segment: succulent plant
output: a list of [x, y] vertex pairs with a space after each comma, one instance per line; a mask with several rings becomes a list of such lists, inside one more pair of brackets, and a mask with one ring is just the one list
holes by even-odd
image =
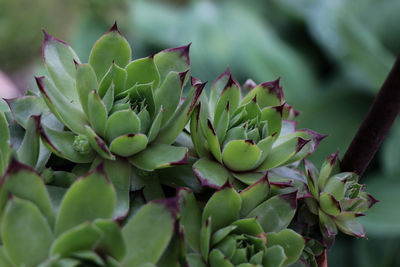
[[322, 235], [325, 240], [329, 240], [337, 234], [339, 230], [346, 234], [358, 237], [365, 237], [365, 230], [361, 224], [356, 220], [357, 217], [363, 216], [365, 212], [375, 204], [377, 200], [367, 193], [364, 186], [358, 183], [359, 178], [356, 173], [348, 172], [340, 172], [338, 153], [336, 152], [328, 157], [322, 166], [319, 172], [312, 163], [308, 161], [304, 161], [305, 173], [307, 178], [309, 191], [312, 196], [304, 199], [311, 213], [319, 217], [319, 222]]
[[282, 88], [279, 84], [279, 79], [269, 82], [262, 83], [257, 86], [251, 80], [245, 83], [245, 88], [250, 90], [241, 98], [241, 88], [228, 69], [220, 75], [212, 85], [209, 102], [204, 95], [192, 116], [190, 130], [192, 140], [199, 159], [193, 166], [193, 170], [204, 185], [218, 188], [228, 180], [237, 186], [237, 180], [244, 184], [250, 185], [262, 177], [270, 169], [296, 162], [302, 159], [314, 151], [324, 136], [309, 130], [296, 130], [295, 122], [289, 120], [294, 118], [297, 113], [293, 108], [285, 103]]
[[[63, 41], [44, 33], [43, 58], [49, 76], [36, 78], [41, 97], [30, 93], [23, 97], [7, 100], [16, 121], [27, 133], [21, 147], [17, 159], [41, 172], [45, 169], [45, 165], [51, 153], [76, 164], [88, 164], [105, 159], [112, 165], [119, 166], [117, 172], [107, 172], [117, 191], [119, 211], [116, 216], [123, 216], [127, 214], [129, 206], [129, 193], [132, 164], [138, 174], [187, 162], [188, 148], [171, 145], [188, 122], [205, 84], [195, 84], [182, 100], [182, 90], [189, 77], [190, 66], [189, 45], [165, 50], [147, 57], [131, 61], [131, 47], [115, 25], [93, 45], [88, 64], [81, 62], [71, 47]], [[33, 108], [27, 110], [27, 105]]]
[[[115, 191], [104, 171], [103, 165], [99, 165], [96, 169], [75, 181], [68, 190], [63, 190], [59, 187], [45, 186], [41, 177], [31, 168], [13, 159], [1, 181], [0, 192], [0, 212], [2, 245], [0, 249], [0, 266], [39, 266], [43, 267], [58, 266], [139, 266], [156, 263], [166, 249], [173, 234], [176, 214], [174, 210], [170, 208], [168, 201], [150, 202], [145, 205], [122, 227], [119, 221], [112, 220], [116, 199]], [[156, 230], [149, 225], [150, 221], [157, 224]]]
[[324, 136], [310, 130], [297, 130], [293, 119], [298, 113], [286, 103], [278, 80], [257, 85], [250, 79], [243, 86], [248, 92], [242, 97], [241, 88], [228, 69], [212, 84], [210, 99], [202, 92], [206, 84], [191, 76], [191, 87], [184, 99], [181, 94], [190, 74], [189, 45], [165, 50], [151, 56], [131, 61], [131, 48], [115, 25], [93, 45], [88, 64], [81, 63], [72, 48], [64, 42], [45, 33], [43, 57], [49, 76], [36, 78], [40, 96], [30, 91], [23, 97], [6, 100], [10, 110], [0, 107], [0, 227], [1, 232], [0, 266], [124, 266], [141, 267], [168, 266], [211, 267], [248, 266], [271, 267], [288, 266], [320, 266], [319, 262], [339, 231], [360, 237], [366, 233], [356, 219], [377, 201], [366, 192], [354, 173], [340, 173], [337, 154], [330, 155], [318, 173], [312, 163], [303, 159], [314, 151]]
[[188, 249], [187, 260], [190, 266], [287, 266], [297, 261], [304, 247], [304, 238], [287, 227], [295, 214], [297, 205], [296, 192], [269, 197], [269, 183], [266, 176], [239, 193], [234, 189], [228, 182], [210, 197], [201, 211], [192, 192], [186, 189], [182, 189], [177, 193], [180, 205], [180, 227], [185, 236]]

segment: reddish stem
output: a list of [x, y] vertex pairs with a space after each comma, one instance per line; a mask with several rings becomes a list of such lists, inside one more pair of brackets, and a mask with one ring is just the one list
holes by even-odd
[[398, 57], [388, 76], [375, 99], [368, 113], [347, 151], [341, 164], [342, 171], [351, 171], [355, 172], [361, 176], [367, 168], [370, 162], [379, 148], [384, 138], [387, 134], [400, 111], [400, 57]]

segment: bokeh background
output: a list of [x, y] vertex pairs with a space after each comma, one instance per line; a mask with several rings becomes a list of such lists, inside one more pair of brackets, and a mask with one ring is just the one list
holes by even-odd
[[[120, 30], [132, 44], [135, 58], [143, 57], [166, 48], [184, 45], [192, 41], [191, 52], [192, 74], [204, 81], [212, 81], [229, 66], [233, 74], [242, 85], [247, 78], [252, 78], [258, 83], [281, 77], [287, 101], [302, 113], [298, 119], [300, 128], [309, 128], [328, 135], [311, 159], [318, 165], [330, 154], [338, 150], [342, 157], [400, 50], [400, 0], [286, 0], [208, 1], [182, 0], [168, 1], [88, 0], [84, 1], [72, 0], [0, 0], [0, 96], [11, 97], [28, 89], [34, 90], [33, 77], [44, 72], [41, 60], [42, 29], [57, 37], [70, 43], [82, 60], [87, 61], [92, 43], [117, 20]], [[334, 247], [328, 254], [329, 266], [358, 266], [371, 267], [400, 266], [400, 172], [400, 123], [398, 119], [362, 180], [373, 195], [381, 201], [366, 216], [360, 219], [367, 229], [368, 240], [360, 240], [339, 236]]]

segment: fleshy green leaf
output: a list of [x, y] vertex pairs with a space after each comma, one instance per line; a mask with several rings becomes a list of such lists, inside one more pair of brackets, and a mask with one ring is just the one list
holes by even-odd
[[196, 151], [199, 157], [203, 157], [207, 155], [207, 151], [204, 145], [205, 139], [205, 138], [202, 132], [200, 118], [201, 110], [202, 108], [201, 101], [195, 108], [192, 114], [190, 121], [190, 133], [193, 144]]
[[227, 143], [222, 153], [222, 159], [225, 165], [232, 170], [237, 171], [241, 171], [252, 170], [258, 161], [262, 153], [262, 152], [252, 140], [234, 140]]
[[[0, 246], [0, 266], [7, 267], [13, 267], [13, 265], [8, 257], [8, 256], [5, 250], [4, 246]], [[198, 267], [196, 266], [194, 265], [194, 267]]]
[[104, 141], [95, 133], [93, 129], [92, 130], [89, 126], [85, 126], [87, 136], [90, 144], [93, 149], [102, 157], [106, 159], [110, 159], [114, 161], [115, 157], [110, 151], [108, 147]]
[[265, 176], [252, 185], [248, 187], [240, 192], [240, 196], [242, 200], [242, 203], [240, 213], [241, 217], [245, 217], [248, 214], [256, 207], [260, 204], [267, 199], [269, 192], [270, 186], [266, 176]]
[[104, 160], [104, 168], [107, 176], [111, 181], [115, 190], [116, 194], [116, 208], [115, 206], [113, 217], [116, 218], [122, 217], [127, 215], [129, 208], [129, 200], [130, 200], [129, 196], [131, 177], [131, 165], [124, 159], [119, 158], [116, 160]]
[[182, 90], [183, 82], [188, 72], [177, 73], [179, 72], [170, 72], [160, 86], [160, 88], [155, 92], [154, 101], [155, 99], [156, 111], [162, 106], [164, 110], [163, 114], [162, 123], [162, 127], [168, 121], [175, 112], [176, 108], [177, 108], [181, 98], [181, 94]]
[[46, 77], [42, 76], [43, 77], [36, 78], [36, 82], [41, 93], [45, 101], [48, 106], [60, 121], [71, 130], [76, 133], [85, 134], [84, 126], [88, 123], [85, 115], [81, 109], [75, 105], [71, 105], [71, 102], [67, 98], [60, 94], [54, 84]]
[[[23, 163], [32, 167], [35, 167], [37, 163], [39, 154], [40, 142], [39, 128], [40, 118], [36, 116], [31, 116], [27, 123], [25, 135], [23, 140], [17, 152], [18, 160]], [[1, 170], [0, 173], [1, 175]]]
[[258, 222], [256, 218], [243, 218], [245, 219], [240, 219], [232, 223], [233, 226], [237, 226], [236, 231], [240, 233], [249, 234], [247, 235], [257, 236], [264, 232], [262, 228]]
[[210, 253], [209, 259], [210, 265], [212, 267], [234, 267], [234, 265], [223, 255], [221, 251], [217, 249], [213, 249]]
[[130, 158], [129, 157], [129, 162], [135, 166], [141, 169], [149, 171], [156, 169], [168, 167], [174, 165], [183, 164], [187, 161], [187, 157], [188, 149], [183, 147], [177, 147], [169, 145], [163, 144], [152, 144], [140, 153]]
[[201, 211], [195, 198], [193, 193], [186, 189], [181, 189], [178, 193], [179, 206], [180, 214], [180, 223], [183, 228], [183, 231], [186, 241], [194, 251], [200, 252], [200, 237], [199, 235], [201, 227]]
[[96, 251], [103, 253], [111, 256], [119, 261], [122, 261], [124, 257], [126, 252], [126, 248], [125, 241], [123, 237], [121, 228], [116, 222], [109, 220], [101, 219], [97, 219], [93, 224], [100, 229], [103, 235], [100, 242], [96, 246]]
[[11, 260], [18, 266], [36, 266], [47, 257], [49, 249], [53, 241], [54, 237], [51, 228], [46, 219], [42, 215], [40, 211], [32, 202], [14, 197], [13, 197], [7, 205], [1, 226], [2, 240], [6, 251]]
[[58, 156], [69, 160], [76, 163], [88, 163], [94, 160], [95, 154], [93, 150], [92, 151], [89, 146], [88, 148], [90, 150], [85, 153], [81, 153], [74, 149], [74, 142], [78, 136], [71, 132], [53, 130], [53, 129], [46, 127], [42, 125], [40, 130], [41, 138], [46, 147], [51, 151]]
[[200, 248], [201, 254], [205, 262], [209, 261], [208, 260], [208, 256], [210, 248], [211, 234], [212, 236], [211, 221], [212, 223], [211, 217], [208, 217], [202, 224], [200, 232]]
[[338, 153], [337, 151], [336, 153], [332, 154], [326, 159], [321, 168], [320, 174], [318, 178], [318, 185], [321, 191], [324, 189], [325, 184], [330, 176], [334, 175], [340, 171]]
[[298, 152], [302, 149], [304, 145], [310, 141], [304, 139], [300, 137], [293, 137], [287, 141], [272, 148], [264, 162], [258, 167], [258, 170], [266, 170], [283, 165], [287, 162]]
[[230, 186], [227, 186], [214, 193], [208, 201], [205, 207], [203, 213], [202, 218], [203, 224], [207, 218], [211, 217], [212, 231], [214, 232], [221, 228], [226, 226], [237, 220], [239, 216], [239, 212], [241, 208], [241, 199], [239, 194]]
[[104, 136], [107, 118], [107, 110], [105, 105], [99, 96], [96, 90], [94, 90], [88, 94], [88, 118], [92, 127], [96, 133], [97, 133], [101, 136]]
[[145, 135], [141, 134], [126, 134], [128, 135], [123, 135], [116, 138], [111, 142], [110, 147], [111, 152], [115, 154], [123, 157], [127, 157], [132, 156], [138, 153], [146, 148], [148, 141], [147, 137]]
[[198, 254], [192, 253], [188, 253], [186, 256], [187, 264], [188, 262], [189, 267], [207, 267], [207, 265], [203, 262], [202, 257]]
[[228, 67], [225, 72], [220, 75], [214, 82], [211, 87], [210, 96], [210, 109], [213, 113], [215, 111], [218, 101], [219, 98], [228, 82], [229, 78], [231, 77], [231, 73]]
[[138, 59], [133, 61], [126, 66], [127, 76], [126, 87], [129, 88], [133, 86], [137, 83], [140, 84], [144, 84], [153, 82], [153, 86], [154, 90], [158, 87], [160, 76], [158, 72], [157, 68], [154, 62], [154, 57], [150, 55], [149, 57]]
[[190, 44], [185, 46], [167, 49], [160, 52], [154, 55], [154, 61], [156, 65], [160, 75], [160, 81], [162, 82], [166, 77], [170, 71], [181, 72], [188, 70], [190, 66], [189, 50]]
[[263, 265], [268, 267], [271, 266], [278, 267], [282, 266], [285, 261], [287, 257], [286, 258], [285, 252], [282, 246], [278, 245], [273, 245], [275, 246], [270, 246], [267, 250], [265, 255], [264, 256], [263, 261]]
[[257, 219], [260, 223], [264, 230], [264, 232], [277, 232], [285, 228], [289, 225], [293, 218], [295, 214], [297, 206], [297, 201], [296, 199], [297, 191], [285, 194], [278, 195], [271, 198], [259, 205], [247, 215], [248, 218], [257, 217]]
[[0, 175], [2, 175], [6, 168], [8, 164], [10, 149], [10, 145], [9, 141], [10, 137], [8, 126], [6, 119], [2, 112], [0, 112]]
[[261, 120], [263, 121], [267, 121], [268, 123], [268, 134], [270, 135], [275, 134], [276, 139], [280, 134], [282, 126], [282, 113], [283, 105], [279, 105], [281, 106], [270, 107], [262, 109], [262, 115]]
[[102, 79], [99, 84], [99, 88], [98, 90], [100, 97], [104, 98], [108, 91], [110, 87], [114, 86], [114, 91], [115, 95], [117, 95], [125, 90], [126, 86], [127, 73], [125, 69], [122, 68], [113, 62], [110, 66], [107, 72]]
[[90, 65], [92, 66], [96, 73], [98, 80], [101, 80], [113, 62], [119, 66], [124, 67], [129, 63], [131, 56], [131, 49], [129, 44], [126, 39], [122, 36], [117, 27], [116, 22], [109, 31], [97, 40], [92, 49], [90, 54], [89, 61]]
[[[232, 116], [234, 111], [236, 110], [239, 104], [241, 94], [239, 85], [232, 75], [230, 74], [228, 79], [223, 89], [222, 90], [215, 108], [214, 119], [214, 125], [218, 125], [221, 115], [226, 108], [229, 102], [229, 115]], [[214, 93], [215, 91], [216, 90], [214, 86]]]
[[284, 99], [282, 88], [279, 84], [279, 78], [278, 80], [263, 83], [252, 89], [242, 100], [241, 105], [248, 103], [256, 97], [257, 102], [261, 109], [265, 107], [272, 106], [277, 106], [281, 105]]
[[[271, 247], [275, 245], [281, 246], [284, 250], [285, 254], [287, 258], [284, 262], [284, 265], [288, 265], [294, 263], [299, 258], [302, 251], [305, 245], [305, 241], [303, 237], [294, 231], [290, 229], [284, 229], [277, 233], [271, 233], [267, 234], [267, 247]], [[269, 250], [266, 254], [268, 255]]]
[[222, 163], [221, 145], [220, 144], [214, 128], [210, 120], [208, 120], [206, 131], [206, 138], [208, 143], [208, 147], [215, 159], [221, 163]]
[[18, 162], [13, 158], [9, 166], [0, 183], [0, 214], [2, 214], [8, 198], [9, 193], [19, 198], [30, 201], [35, 204], [46, 218], [52, 228], [53, 227], [55, 218], [52, 206], [44, 184], [40, 176], [31, 168]]
[[51, 248], [50, 255], [59, 255], [62, 257], [66, 257], [77, 251], [92, 250], [102, 237], [102, 233], [100, 229], [90, 222], [84, 222], [64, 232], [56, 239]]
[[357, 214], [345, 212], [344, 212], [337, 216], [336, 216], [334, 220], [338, 228], [343, 232], [349, 235], [355, 236], [358, 237], [365, 237], [365, 230], [363, 226], [356, 220]]
[[205, 83], [201, 84], [197, 84], [192, 87], [183, 103], [179, 107], [171, 118], [165, 126], [161, 129], [159, 134], [155, 141], [161, 143], [171, 144], [175, 140], [182, 130], [186, 125], [198, 101], [200, 96], [204, 89]]
[[78, 180], [69, 188], [62, 201], [57, 219], [55, 231], [57, 236], [69, 229], [83, 222], [96, 219], [97, 218], [111, 218], [114, 212], [116, 196], [114, 188], [106, 176], [102, 165], [101, 165], [86, 176], [83, 177]]
[[228, 170], [225, 169], [223, 165], [206, 157], [203, 157], [197, 161], [193, 166], [193, 170], [196, 175], [202, 184], [202, 185], [217, 188], [219, 188], [225, 184], [231, 176]]
[[341, 213], [341, 209], [340, 204], [335, 198], [334, 196], [328, 193], [322, 193], [319, 198], [320, 207], [323, 211], [329, 215], [335, 216]]
[[90, 92], [96, 89], [97, 91], [98, 87], [98, 83], [97, 80], [96, 75], [92, 67], [88, 64], [79, 64], [75, 66], [77, 70], [76, 73], [76, 86], [80, 101], [83, 110], [88, 116], [88, 96]]
[[127, 246], [127, 252], [123, 264], [126, 266], [139, 266], [145, 263], [156, 263], [168, 245], [173, 233], [174, 228], [175, 216], [171, 208], [173, 209], [170, 202], [166, 201], [164, 202], [151, 202], [143, 206], [129, 222], [125, 226], [123, 229], [123, 233]]
[[55, 91], [61, 96], [65, 98], [67, 103], [71, 102], [74, 106], [80, 104], [79, 100], [78, 93], [76, 89], [76, 84], [75, 80], [76, 76], [76, 71], [74, 61], [79, 63], [79, 58], [73, 50], [68, 44], [63, 41], [53, 37], [48, 34], [44, 31], [44, 41], [42, 50], [44, 62], [48, 72], [52, 80], [56, 87]]
[[107, 121], [105, 134], [107, 141], [111, 142], [117, 137], [128, 134], [135, 134], [139, 133], [140, 127], [140, 121], [138, 117], [134, 111], [133, 112], [131, 109], [118, 111], [114, 113], [109, 117]]

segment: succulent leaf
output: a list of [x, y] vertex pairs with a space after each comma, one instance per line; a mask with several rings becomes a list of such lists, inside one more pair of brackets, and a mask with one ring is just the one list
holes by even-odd
[[245, 217], [246, 216], [255, 208], [260, 204], [266, 200], [268, 196], [270, 188], [270, 186], [266, 176], [265, 176], [250, 186], [240, 192], [240, 196], [242, 200], [242, 203], [240, 213], [241, 217]]
[[267, 233], [267, 247], [271, 247], [275, 245], [281, 246], [284, 250], [285, 254], [287, 258], [284, 262], [284, 265], [289, 265], [297, 261], [305, 245], [305, 241], [303, 237], [294, 231], [290, 229], [284, 229], [277, 233]]
[[107, 109], [96, 90], [92, 90], [88, 95], [87, 98], [88, 117], [89, 121], [93, 128], [93, 130], [101, 136], [105, 136], [105, 132], [107, 119]]
[[180, 189], [178, 193], [179, 206], [180, 214], [180, 223], [182, 226], [186, 241], [189, 245], [194, 251], [200, 252], [200, 241], [199, 234], [201, 227], [201, 211], [195, 198], [193, 193], [186, 189]]
[[[73, 162], [80, 163], [88, 163], [94, 160], [95, 154], [90, 147], [85, 145], [84, 143], [90, 142], [90, 139], [85, 141], [85, 138], [84, 138], [76, 143], [78, 136], [71, 132], [61, 131], [54, 130], [43, 125], [41, 125], [40, 132], [41, 138], [46, 147], [55, 154], [60, 157], [65, 158]], [[83, 145], [86, 148], [79, 148]]]
[[8, 199], [8, 195], [11, 194], [16, 197], [29, 201], [35, 204], [48, 221], [50, 226], [53, 227], [55, 219], [55, 217], [49, 197], [42, 179], [33, 169], [26, 165], [21, 164], [14, 159], [12, 159], [5, 174], [1, 179], [0, 185], [0, 214], [3, 214], [6, 203]]
[[106, 124], [105, 135], [106, 139], [110, 142], [117, 137], [128, 134], [135, 134], [139, 133], [140, 127], [140, 120], [134, 111], [133, 112], [131, 109], [118, 111], [112, 114], [108, 119]]
[[219, 188], [227, 182], [231, 176], [229, 172], [221, 165], [219, 163], [212, 160], [206, 157], [205, 157], [198, 160], [193, 166], [193, 170], [195, 174], [203, 185], [206, 185], [212, 187]]
[[131, 49], [129, 44], [119, 31], [115, 22], [110, 30], [99, 39], [94, 45], [91, 51], [89, 59], [89, 64], [92, 66], [96, 73], [98, 80], [101, 80], [113, 62], [119, 66], [124, 67], [128, 64], [131, 58]]
[[225, 165], [229, 168], [234, 171], [241, 171], [252, 170], [255, 166], [261, 156], [262, 152], [252, 140], [233, 140], [226, 144], [222, 153], [222, 159]]
[[94, 71], [92, 67], [88, 64], [77, 64], [76, 67], [76, 86], [80, 101], [83, 110], [88, 116], [88, 96], [90, 92], [96, 89], [98, 89], [98, 83], [95, 72]]
[[105, 173], [109, 179], [110, 179], [115, 190], [116, 195], [116, 199], [115, 203], [116, 203], [114, 211], [113, 218], [118, 218], [118, 219], [122, 218], [128, 214], [129, 208], [129, 203], [130, 199], [129, 197], [131, 178], [131, 171], [132, 167], [127, 161], [123, 159], [117, 160], [104, 160], [104, 167]]
[[[35, 167], [37, 163], [39, 155], [40, 143], [40, 136], [39, 129], [40, 117], [32, 116], [28, 119], [26, 128], [26, 132], [21, 144], [17, 152], [17, 156], [19, 161], [23, 163], [32, 167]], [[6, 155], [7, 151], [5, 154]]]
[[160, 77], [159, 73], [154, 61], [154, 56], [149, 56], [149, 57], [138, 59], [133, 61], [126, 66], [127, 76], [126, 87], [129, 88], [137, 84], [144, 84], [153, 82], [153, 86], [154, 90], [158, 88]]
[[265, 232], [277, 232], [285, 228], [289, 225], [293, 218], [295, 214], [297, 206], [297, 202], [296, 198], [297, 192], [295, 192], [284, 194], [278, 195], [270, 198], [259, 205], [248, 214], [246, 218], [257, 217], [258, 222], [259, 221]]
[[170, 71], [165, 79], [155, 93], [154, 98], [156, 109], [157, 110], [162, 106], [164, 110], [163, 115], [161, 126], [165, 125], [166, 123], [171, 117], [175, 112], [176, 108], [177, 108], [181, 98], [181, 91], [183, 83], [181, 79], [185, 79], [187, 72], [180, 73]]
[[32, 202], [18, 198], [14, 196], [8, 203], [4, 213], [1, 226], [2, 240], [6, 251], [11, 260], [18, 266], [36, 266], [47, 257], [49, 249], [53, 241], [54, 237], [51, 228], [46, 219], [41, 213], [39, 209]]
[[55, 232], [57, 236], [69, 229], [73, 228], [83, 222], [97, 218], [111, 218], [115, 207], [116, 196], [114, 188], [106, 176], [102, 165], [101, 165], [86, 176], [80, 178], [73, 184], [64, 196], [62, 201], [56, 223]]
[[80, 63], [80, 61], [77, 55], [69, 45], [63, 41], [51, 36], [44, 31], [44, 41], [42, 49], [42, 54], [45, 65], [55, 86], [54, 90], [65, 98], [67, 103], [72, 103], [73, 106], [78, 106], [80, 102], [78, 94], [75, 89], [76, 85], [75, 76], [76, 78], [76, 71], [74, 62]]
[[177, 165], [186, 163], [188, 155], [188, 149], [183, 147], [177, 147], [165, 144], [152, 144], [145, 150], [129, 158], [129, 162], [138, 168], [148, 171], [152, 171], [156, 169], [168, 167], [173, 165]]
[[161, 84], [170, 71], [180, 72], [184, 72], [190, 68], [190, 64], [189, 49], [191, 44], [180, 47], [172, 48], [164, 50], [154, 55], [154, 61], [160, 74], [160, 78]]
[[88, 123], [85, 115], [81, 109], [75, 105], [71, 105], [71, 103], [67, 98], [60, 94], [54, 84], [46, 77], [42, 76], [43, 77], [36, 78], [36, 82], [43, 97], [43, 98], [50, 109], [57, 118], [72, 131], [79, 134], [85, 134], [84, 126]]
[[118, 261], [122, 261], [125, 256], [126, 252], [126, 248], [125, 241], [120, 227], [116, 222], [104, 219], [96, 219], [93, 224], [100, 229], [103, 235], [99, 243], [96, 244], [96, 250], [111, 256]]
[[98, 88], [99, 95], [103, 98], [104, 98], [107, 92], [112, 85], [114, 85], [115, 96], [121, 93], [122, 93], [126, 86], [127, 72], [126, 70], [118, 66], [118, 65], [113, 62], [107, 72], [102, 79], [99, 84], [99, 90]]
[[102, 233], [100, 229], [90, 222], [85, 222], [71, 228], [66, 231], [61, 232], [51, 247], [50, 254], [53, 256], [58, 255], [62, 257], [67, 257], [79, 251], [88, 251], [92, 250], [102, 237]]
[[115, 154], [124, 157], [129, 157], [134, 155], [145, 149], [147, 145], [148, 141], [147, 137], [143, 134], [127, 134], [118, 137], [113, 140], [110, 145], [110, 151]]
[[[156, 263], [166, 248], [172, 236], [174, 228], [175, 217], [173, 209], [176, 207], [170, 207], [171, 203], [169, 200], [162, 202], [151, 202], [142, 207], [130, 221], [123, 227], [123, 234], [126, 241], [127, 248], [127, 252], [123, 262], [127, 266], [139, 266], [145, 263]], [[153, 222], [150, 225], [149, 222]], [[154, 227], [155, 224], [158, 227]]]
[[204, 208], [202, 219], [203, 225], [207, 219], [207, 218], [211, 217], [211, 229], [215, 232], [216, 230], [226, 226], [230, 224], [239, 218], [239, 214], [241, 207], [241, 199], [239, 194], [230, 186], [225, 186], [214, 194], [212, 196], [209, 200]]

